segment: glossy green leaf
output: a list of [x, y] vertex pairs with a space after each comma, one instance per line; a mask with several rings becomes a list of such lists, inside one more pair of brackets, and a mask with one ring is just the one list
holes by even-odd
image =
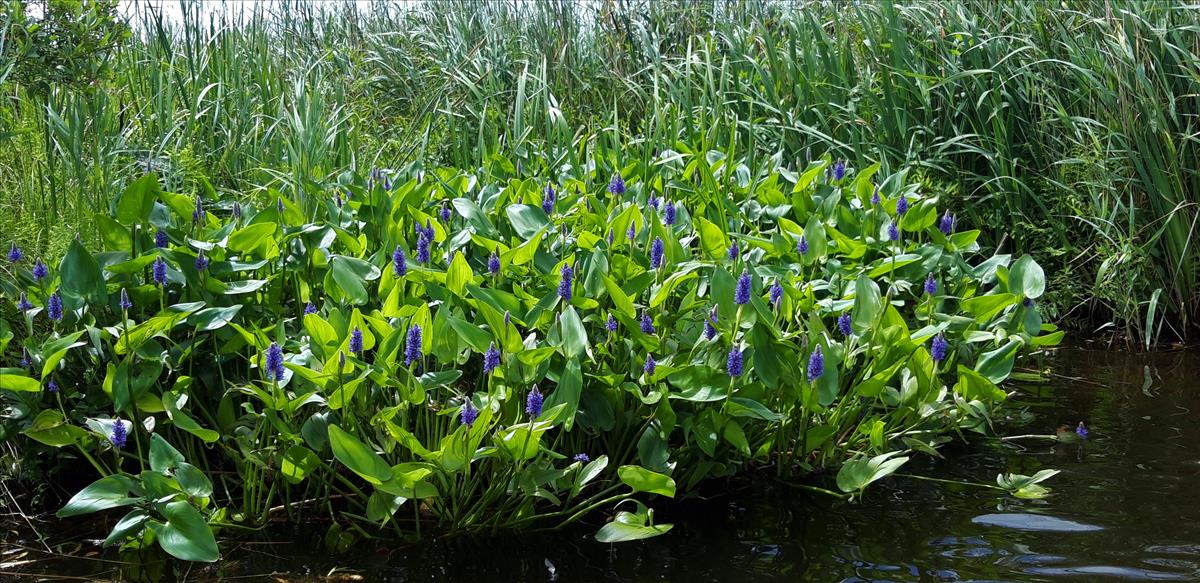
[[618, 475], [621, 481], [632, 488], [634, 492], [644, 492], [663, 495], [669, 497], [674, 497], [676, 490], [676, 484], [671, 477], [634, 465], [626, 465], [618, 468]]
[[447, 276], [446, 283], [448, 288], [457, 295], [463, 296], [466, 285], [472, 281], [473, 275], [472, 271], [463, 253], [455, 253], [447, 272]]
[[561, 404], [565, 404], [560, 417], [556, 420], [562, 422], [565, 429], [569, 431], [573, 426], [578, 407], [583, 384], [583, 377], [581, 365], [578, 358], [571, 358], [566, 361], [558, 383], [554, 390], [545, 398], [544, 407], [549, 409]]
[[139, 508], [131, 511], [116, 523], [102, 544], [103, 547], [108, 547], [124, 541], [127, 537], [135, 537], [141, 532], [150, 518], [150, 514], [144, 510]]
[[165, 473], [175, 469], [180, 464], [184, 462], [185, 458], [181, 453], [169, 444], [166, 441], [160, 434], [154, 433], [151, 437], [149, 460], [151, 469], [157, 472]]
[[197, 331], [210, 331], [219, 329], [225, 326], [235, 318], [241, 309], [243, 305], [237, 304], [232, 306], [220, 308], [207, 308], [193, 314], [188, 319], [188, 324], [196, 328]]
[[549, 217], [539, 208], [518, 204], [508, 205], [506, 211], [513, 228], [523, 240], [530, 240], [549, 223]]
[[391, 468], [378, 454], [357, 438], [343, 430], [337, 424], [329, 424], [328, 429], [329, 442], [334, 455], [341, 463], [372, 484], [380, 485], [392, 478]]
[[1044, 293], [1046, 283], [1044, 271], [1030, 255], [1023, 255], [1011, 266], [1009, 276], [1009, 290], [1013, 293], [1020, 294], [1026, 297], [1036, 299]]
[[83, 246], [79, 240], [73, 240], [59, 265], [60, 291], [67, 306], [79, 306], [85, 303], [94, 305], [108, 303], [104, 277], [96, 260]]
[[650, 519], [651, 513], [641, 506], [642, 510], [637, 513], [632, 513], [625, 511], [618, 512], [613, 521], [603, 526], [595, 536], [597, 541], [603, 543], [609, 543], [626, 542], [650, 538], [667, 533], [672, 529], [673, 524], [651, 524]]
[[137, 180], [130, 183], [124, 190], [118, 199], [116, 217], [122, 224], [128, 226], [144, 222], [148, 219], [161, 190], [157, 176], [152, 173], [147, 173]]
[[982, 354], [976, 364], [975, 371], [994, 383], [1000, 383], [1008, 377], [1012, 370], [1018, 350], [1024, 343], [1018, 338], [1013, 338], [1000, 347]]
[[854, 285], [855, 292], [852, 325], [854, 333], [860, 335], [866, 335], [875, 327], [882, 312], [882, 298], [877, 284], [867, 276], [863, 275], [857, 278]]
[[80, 515], [116, 507], [125, 506], [136, 503], [143, 499], [131, 495], [135, 487], [134, 481], [129, 477], [118, 474], [113, 474], [97, 480], [73, 496], [55, 515], [61, 518]]
[[87, 431], [80, 427], [72, 425], [68, 422], [61, 412], [56, 409], [47, 409], [40, 412], [30, 425], [20, 432], [26, 436], [41, 443], [54, 447], [62, 447], [75, 444], [88, 435]]
[[42, 390], [41, 384], [36, 380], [23, 374], [19, 374], [15, 371], [20, 369], [5, 369], [0, 375], [0, 389], [21, 392], [36, 392]]
[[908, 461], [909, 457], [896, 457], [900, 452], [891, 452], [870, 458], [859, 458], [845, 462], [838, 473], [836, 481], [839, 488], [844, 492], [849, 493], [862, 492], [869, 484], [892, 474]]
[[230, 251], [241, 253], [250, 253], [264, 255], [263, 250], [271, 246], [277, 246], [275, 235], [278, 231], [278, 225], [271, 222], [265, 222], [249, 225], [240, 229], [230, 235], [227, 244]]
[[185, 462], [180, 462], [174, 473], [175, 477], [179, 484], [181, 489], [190, 496], [204, 498], [210, 497], [213, 493], [213, 486], [211, 482], [199, 469], [192, 465]]
[[168, 417], [175, 426], [196, 436], [207, 443], [215, 443], [219, 437], [219, 432], [204, 428], [188, 414], [182, 410], [183, 405], [187, 402], [188, 396], [174, 391], [168, 391], [162, 395], [162, 405]]
[[320, 461], [312, 450], [302, 445], [294, 445], [285, 452], [281, 464], [281, 473], [288, 482], [294, 484], [302, 481], [320, 466]]
[[563, 342], [563, 354], [569, 358], [577, 358], [584, 354], [588, 345], [588, 337], [583, 324], [573, 306], [568, 306], [562, 313], [559, 323]]
[[186, 501], [174, 501], [161, 506], [160, 511], [167, 520], [166, 523], [150, 523], [155, 528], [158, 544], [169, 554], [184, 561], [214, 562], [220, 557], [215, 538], [208, 525], [198, 511]]

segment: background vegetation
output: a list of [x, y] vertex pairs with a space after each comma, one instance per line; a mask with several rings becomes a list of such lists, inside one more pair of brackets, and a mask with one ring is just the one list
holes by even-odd
[[124, 12], [105, 2], [9, 3], [5, 8], [0, 116], [0, 233], [43, 255], [59, 256], [74, 234], [96, 240], [91, 214], [110, 205], [128, 180], [151, 166], [172, 190], [193, 191], [203, 176], [223, 196], [255, 197], [271, 187], [298, 198], [327, 186], [343, 171], [387, 167], [448, 165], [525, 176], [561, 166], [581, 140], [651, 153], [667, 148], [724, 151], [754, 169], [761, 158], [777, 156], [794, 168], [826, 152], [860, 169], [878, 161], [887, 169], [912, 166], [928, 189], [949, 195], [965, 223], [999, 226], [983, 244], [1035, 255], [1052, 274], [1048, 306], [1060, 320], [1084, 330], [1112, 330], [1136, 341], [1195, 336], [1197, 299], [1196, 209], [1199, 9], [1163, 2], [938, 2], [934, 3], [554, 1], [538, 2], [439, 2], [434, 6], [378, 3], [367, 8], [286, 1], [242, 11], [206, 9], [196, 1], [179, 4], [182, 19], [166, 19], [152, 5], [138, 4]]
[[[643, 502], [756, 469], [791, 482], [836, 469], [836, 492], [806, 483], [794, 486], [846, 498], [965, 431], [987, 432], [1015, 360], [1064, 337], [1042, 314], [1150, 343], [1162, 333], [1187, 337], [1195, 301], [1188, 112], [1191, 62], [1175, 21], [1191, 14], [1155, 6], [1051, 8], [1038, 5], [587, 2], [386, 4], [263, 3], [244, 11], [185, 1], [179, 19], [163, 17], [158, 5], [105, 2], [9, 3], [3, 15], [4, 154], [0, 154], [0, 201], [11, 249], [0, 267], [0, 437], [18, 468], [49, 488], [74, 492], [62, 469], [89, 465], [100, 477], [60, 508], [61, 518], [129, 506], [106, 543], [156, 544], [182, 560], [217, 560], [216, 532], [256, 530], [285, 512], [294, 522], [310, 510], [331, 520], [326, 542], [335, 551], [390, 524], [400, 536], [431, 520], [447, 532], [559, 527], [620, 503], [622, 510], [596, 536], [607, 543], [666, 533]], [[1023, 497], [1042, 497], [1047, 472], [1001, 476], [996, 487]], [[1050, 295], [1037, 257], [1054, 267]]]

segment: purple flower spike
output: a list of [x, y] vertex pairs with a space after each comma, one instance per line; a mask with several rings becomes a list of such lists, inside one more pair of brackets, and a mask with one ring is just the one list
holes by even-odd
[[659, 212], [660, 203], [658, 198], [655, 193], [651, 192], [648, 199], [648, 206], [654, 210], [655, 212]]
[[807, 377], [810, 382], [814, 381], [822, 376], [824, 372], [824, 356], [820, 345], [818, 343], [810, 357], [807, 369]]
[[947, 357], [949, 349], [949, 344], [941, 333], [940, 334], [933, 339], [931, 347], [931, 355], [934, 361], [939, 363]]
[[896, 223], [893, 222], [888, 225], [887, 231], [888, 239], [891, 241], [897, 241], [899, 238], [899, 231]]
[[319, 311], [313, 303], [310, 302], [305, 305], [303, 312], [304, 315], [315, 314]]
[[31, 302], [29, 302], [26, 292], [20, 292], [19, 299], [16, 306], [19, 311], [26, 312], [34, 307]]
[[619, 172], [613, 173], [613, 175], [608, 187], [609, 192], [614, 195], [623, 195], [626, 191], [626, 187], [625, 182]]
[[232, 209], [232, 215], [233, 219], [238, 220], [242, 219], [242, 208], [239, 201], [234, 201]]
[[873, 206], [877, 206], [881, 203], [881, 199], [878, 185], [875, 185], [872, 197], [870, 201]]
[[525, 413], [535, 419], [541, 414], [543, 405], [543, 397], [536, 384], [531, 389], [527, 397]]
[[734, 302], [738, 305], [747, 305], [750, 300], [752, 279], [748, 271], [744, 269], [736, 284], [734, 295]]
[[590, 458], [588, 454], [584, 453], [578, 453], [573, 457], [573, 461], [584, 463], [590, 462]]
[[60, 388], [59, 384], [54, 380], [50, 380], [47, 384], [47, 390], [50, 392], [59, 392]]
[[11, 243], [10, 248], [7, 254], [7, 260], [11, 263], [15, 263], [20, 261], [24, 256], [22, 251], [15, 243]]
[[656, 237], [652, 244], [650, 256], [651, 264], [652, 269], [658, 269], [662, 267], [665, 250], [663, 239]]
[[413, 323], [410, 327], [407, 333], [405, 351], [405, 360], [404, 364], [406, 367], [411, 365], [415, 362], [419, 362], [422, 358], [422, 346], [423, 342], [422, 331], [420, 325]]
[[48, 317], [53, 321], [61, 321], [63, 318], [63, 306], [61, 297], [56, 290], [48, 299], [46, 309]]
[[643, 370], [647, 378], [650, 378], [654, 376], [656, 369], [656, 362], [652, 355], [647, 355]]
[[273, 380], [277, 382], [282, 382], [285, 372], [283, 353], [281, 348], [278, 344], [273, 342], [267, 349], [265, 357], [265, 366], [268, 380]]
[[851, 314], [847, 312], [838, 317], [837, 324], [838, 328], [844, 337], [849, 337], [852, 333], [852, 318]]
[[930, 273], [925, 281], [923, 286], [925, 293], [929, 295], [933, 295], [937, 293], [938, 287], [938, 283], [936, 279], [932, 273]]
[[1082, 439], [1087, 439], [1089, 434], [1088, 429], [1083, 422], [1080, 422], [1076, 428], [1075, 432], [1078, 437]]
[[729, 260], [732, 261], [736, 260], [740, 254], [738, 243], [735, 240], [730, 246], [727, 255]]
[[647, 311], [643, 311], [640, 322], [640, 329], [643, 334], [651, 335], [655, 333], [655, 330], [652, 319]]
[[416, 257], [417, 262], [423, 264], [429, 264], [431, 257], [431, 249], [432, 237], [427, 235], [427, 231], [423, 231], [418, 238]]
[[770, 301], [772, 305], [778, 307], [782, 299], [784, 291], [782, 285], [777, 281], [773, 283], [773, 284], [770, 290]]
[[558, 296], [565, 302], [571, 302], [573, 291], [573, 270], [570, 265], [564, 263], [560, 272], [560, 281], [558, 287]]
[[836, 181], [841, 181], [845, 177], [846, 173], [846, 165], [844, 161], [840, 160], [836, 162], [833, 168], [833, 179]]
[[197, 257], [195, 261], [195, 267], [197, 271], [204, 271], [208, 268], [209, 264], [209, 259], [205, 255], [203, 250], [199, 250]]
[[483, 366], [484, 374], [490, 374], [497, 368], [498, 368], [501, 362], [501, 355], [494, 342], [491, 342], [483, 358]]
[[548, 216], [554, 212], [557, 199], [557, 193], [551, 185], [548, 185], [544, 188], [541, 208]]
[[122, 419], [116, 419], [113, 425], [110, 441], [115, 449], [123, 449], [127, 440], [127, 429]]
[[48, 268], [41, 258], [38, 258], [32, 270], [32, 274], [35, 280], [40, 282], [50, 274]]
[[607, 318], [605, 326], [607, 331], [611, 333], [617, 331], [618, 327], [617, 321], [614, 316], [610, 313]]
[[711, 340], [717, 336], [718, 332], [716, 328], [717, 319], [718, 315], [716, 306], [715, 305], [707, 316], [706, 314], [704, 325], [704, 335], [707, 340]]
[[807, 255], [809, 249], [809, 245], [805, 236], [802, 235], [797, 244], [797, 251], [799, 255], [803, 256]]
[[352, 354], [361, 357], [363, 350], [363, 334], [360, 328], [356, 326], [351, 333], [349, 341], [349, 349]]
[[393, 269], [394, 273], [397, 277], [401, 277], [407, 274], [408, 270], [407, 263], [407, 258], [403, 249], [398, 244], [394, 250], [392, 257], [393, 261]]
[[152, 272], [153, 281], [160, 286], [165, 286], [167, 282], [167, 266], [165, 260], [160, 256], [158, 256], [153, 263]]
[[610, 248], [613, 244], [614, 240], [614, 235], [612, 229], [609, 229], [607, 233], [605, 241]]
[[192, 217], [194, 224], [200, 224], [206, 221], [206, 212], [203, 206], [203, 201], [202, 197], [197, 196], [195, 203], [195, 206]]
[[941, 218], [939, 226], [939, 229], [944, 235], [948, 236], [953, 233], [956, 220], [956, 216], [946, 211]]
[[488, 270], [490, 274], [494, 276], [499, 274], [501, 270], [501, 261], [499, 256], [494, 252], [490, 256], [488, 260]]
[[636, 237], [637, 232], [635, 226], [636, 225], [631, 221], [627, 230], [626, 235], [627, 239], [632, 243]]
[[677, 209], [675, 203], [670, 201], [666, 203], [664, 214], [664, 221], [667, 226], [675, 226], [677, 219]]
[[443, 223], [449, 223], [452, 217], [452, 213], [449, 206], [447, 202], [443, 202], [440, 211], [440, 217]]
[[169, 239], [167, 233], [161, 229], [156, 231], [155, 238], [155, 248], [167, 248], [169, 245]]
[[900, 217], [904, 216], [907, 212], [909, 208], [909, 203], [907, 199], [904, 195], [901, 195], [897, 201], [896, 206], [896, 216]]
[[742, 350], [735, 346], [729, 350], [727, 361], [727, 371], [730, 377], [738, 377], [742, 375], [744, 371], [744, 362]]
[[120, 309], [124, 311], [130, 310], [133, 306], [126, 289], [122, 288], [120, 292], [119, 305]]
[[463, 405], [460, 412], [460, 419], [461, 423], [469, 428], [475, 423], [478, 417], [479, 411], [469, 399]]

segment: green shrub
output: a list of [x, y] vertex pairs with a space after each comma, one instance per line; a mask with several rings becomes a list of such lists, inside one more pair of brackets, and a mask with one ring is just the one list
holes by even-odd
[[30, 258], [5, 264], [0, 293], [11, 302], [28, 299], [21, 319], [0, 328], [1, 394], [13, 413], [3, 423], [22, 448], [51, 447], [53, 456], [82, 456], [103, 477], [66, 505], [63, 515], [133, 505], [107, 542], [155, 540], [184, 560], [216, 560], [212, 528], [261, 525], [276, 504], [292, 512], [317, 500], [333, 522], [331, 540], [344, 541], [350, 525], [388, 525], [406, 505], [420, 524], [448, 531], [559, 526], [630, 499], [635, 503], [597, 533], [601, 541], [632, 540], [665, 533], [643, 501], [688, 494], [705, 480], [759, 470], [790, 477], [839, 466], [838, 488], [852, 496], [905, 463], [907, 452], [931, 452], [960, 431], [985, 431], [1016, 357], [1063, 337], [1038, 316], [1045, 275], [1031, 257], [981, 256], [977, 230], [960, 230], [902, 173], [879, 178], [875, 166], [856, 172], [822, 160], [797, 173], [766, 160], [753, 181], [712, 154], [684, 157], [648, 183], [626, 169], [627, 183], [600, 163], [541, 179], [496, 180], [451, 169], [342, 177], [336, 190], [311, 194], [308, 208], [278, 195], [262, 206], [163, 191], [152, 173], [127, 186], [110, 214], [95, 216], [105, 248], [91, 254], [77, 241], [42, 279], [34, 278]]

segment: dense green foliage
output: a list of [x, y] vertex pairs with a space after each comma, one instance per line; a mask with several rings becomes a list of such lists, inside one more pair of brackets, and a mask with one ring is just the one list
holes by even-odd
[[[2, 428], [31, 458], [87, 461], [102, 477], [66, 503], [61, 517], [132, 505], [107, 542], [157, 543], [179, 559], [216, 560], [215, 529], [259, 527], [278, 513], [318, 512], [333, 521], [326, 541], [335, 549], [383, 526], [420, 532], [422, 520], [449, 531], [561, 526], [621, 502], [632, 503], [596, 534], [602, 542], [634, 540], [667, 532], [671, 525], [655, 524], [646, 497], [690, 494], [704, 481], [758, 469], [794, 479], [820, 468], [838, 468], [836, 486], [849, 497], [902, 466], [908, 453], [933, 452], [957, 431], [986, 431], [1017, 357], [1062, 338], [1038, 313], [1046, 276], [1030, 256], [980, 255], [978, 229], [954, 232], [952, 216], [900, 173], [884, 177], [821, 160], [795, 174], [769, 158], [753, 169], [726, 164], [719, 151], [692, 158], [668, 151], [643, 161], [590, 150], [578, 153], [588, 162], [543, 179], [505, 179], [447, 169], [339, 176], [337, 188], [301, 203], [278, 193], [263, 207], [165, 191], [153, 173], [131, 183], [96, 219], [104, 248], [92, 254], [73, 241], [56, 269], [14, 254], [0, 271], [0, 292], [10, 324], [0, 320], [0, 392], [9, 408]], [[1037, 495], [1019, 475], [1008, 482], [1017, 495]], [[657, 180], [640, 180], [655, 165]]]
[[[1036, 255], [1053, 273], [1045, 308], [1075, 327], [1120, 331], [1128, 338], [1189, 337], [1196, 327], [1197, 294], [1195, 236], [1198, 155], [1195, 144], [1197, 7], [1163, 2], [1049, 2], [773, 3], [729, 2], [438, 2], [437, 8], [380, 3], [360, 11], [343, 5], [285, 2], [250, 11], [206, 9], [202, 3], [184, 3], [182, 21], [161, 17], [144, 3], [130, 10], [132, 37], [103, 20], [107, 4], [58, 10], [58, 30], [95, 44], [98, 64], [114, 39], [120, 41], [107, 68], [71, 61], [86, 85], [36, 78], [36, 67], [2, 82], [7, 99], [0, 106], [5, 144], [0, 162], [0, 228], [26, 247], [57, 258], [73, 235], [99, 240], [90, 218], [149, 164], [173, 189], [191, 192], [205, 176], [220, 193], [258, 194], [275, 187], [297, 201], [332, 184], [342, 171], [423, 163], [527, 177], [555, 169], [586, 141], [605, 147], [628, 143], [644, 160], [665, 148], [688, 152], [721, 151], [753, 168], [772, 155], [803, 166], [811, 152], [850, 160], [853, 166], [914, 167], [916, 179], [953, 200], [969, 223], [1005, 226], [985, 234], [984, 245]], [[35, 19], [13, 3], [7, 8], [3, 51], [11, 64], [27, 53]]]

